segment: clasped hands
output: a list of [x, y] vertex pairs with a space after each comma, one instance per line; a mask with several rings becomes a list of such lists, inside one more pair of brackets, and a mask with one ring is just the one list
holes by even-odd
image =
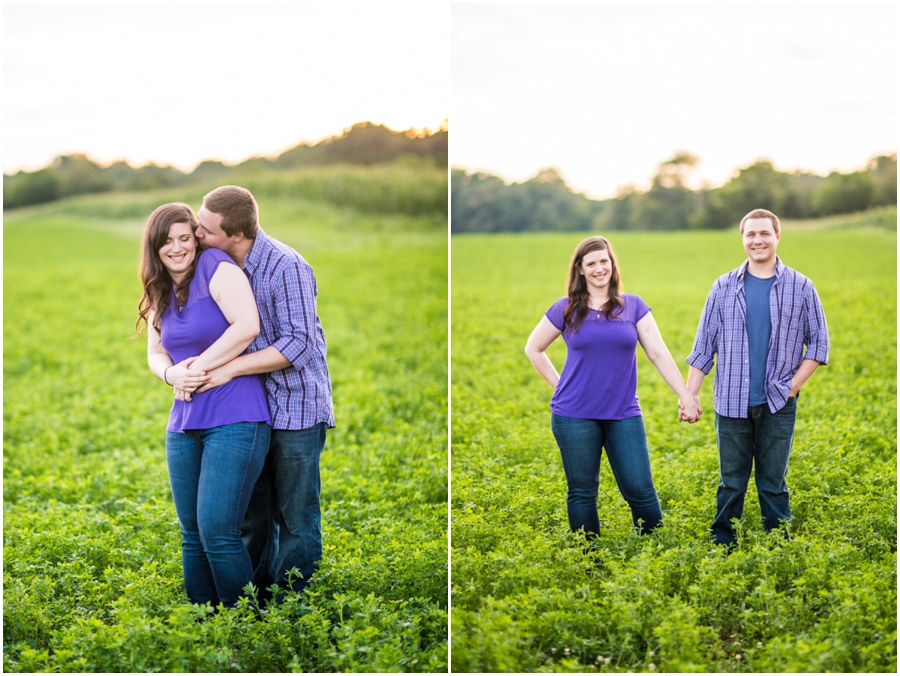
[[176, 400], [184, 401], [188, 402], [191, 401], [191, 394], [210, 381], [210, 376], [204, 371], [189, 370], [189, 366], [198, 358], [196, 356], [184, 360], [170, 367], [166, 371], [166, 379], [168, 383], [172, 385]]
[[678, 401], [679, 414], [678, 421], [683, 422], [693, 423], [698, 421], [702, 415], [702, 409], [698, 395], [692, 395], [692, 401], [687, 407], [680, 397]]
[[190, 370], [190, 366], [198, 357], [191, 357], [168, 368], [165, 379], [172, 385], [176, 400], [190, 402], [192, 392], [204, 392], [216, 387], [223, 385], [233, 379], [235, 375], [227, 364], [208, 371]]

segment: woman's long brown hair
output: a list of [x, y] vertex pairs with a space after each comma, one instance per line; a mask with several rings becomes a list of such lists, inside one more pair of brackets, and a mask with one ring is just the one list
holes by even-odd
[[144, 291], [138, 305], [139, 315], [136, 325], [136, 331], [139, 335], [147, 328], [150, 310], [155, 311], [153, 327], [160, 332], [162, 318], [169, 306], [174, 286], [176, 298], [181, 302], [186, 302], [190, 283], [194, 275], [200, 247], [197, 247], [193, 261], [183, 280], [175, 287], [168, 269], [163, 265], [159, 255], [160, 249], [165, 245], [171, 226], [176, 223], [189, 223], [194, 231], [199, 223], [194, 213], [188, 205], [183, 203], [171, 203], [160, 206], [150, 215], [144, 230], [141, 248], [140, 276]]
[[585, 239], [577, 246], [570, 263], [567, 286], [568, 304], [564, 312], [564, 320], [566, 331], [577, 332], [588, 313], [589, 294], [585, 278], [581, 271], [582, 259], [589, 253], [600, 250], [607, 250], [611, 261], [611, 271], [607, 301], [601, 309], [609, 321], [615, 319], [624, 308], [621, 277], [615, 254], [608, 240], [600, 236], [593, 236]]

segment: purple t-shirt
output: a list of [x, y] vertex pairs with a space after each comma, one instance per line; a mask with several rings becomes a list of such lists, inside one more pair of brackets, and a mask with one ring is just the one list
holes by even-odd
[[[195, 274], [190, 283], [188, 301], [182, 312], [178, 311], [174, 298], [162, 318], [161, 343], [176, 364], [185, 359], [199, 355], [216, 341], [230, 325], [210, 293], [209, 283], [220, 263], [236, 265], [226, 253], [216, 249], [208, 249], [200, 253]], [[240, 376], [223, 385], [201, 393], [193, 393], [191, 402], [175, 400], [170, 415], [167, 431], [180, 433], [186, 430], [206, 429], [239, 422], [271, 422], [261, 375]]]
[[559, 298], [546, 313], [548, 320], [558, 329], [562, 331], [567, 350], [565, 365], [550, 404], [553, 413], [566, 417], [583, 419], [618, 420], [641, 415], [637, 394], [637, 371], [636, 348], [638, 340], [636, 325], [651, 310], [641, 298], [633, 294], [623, 294], [624, 310], [610, 322], [603, 313], [590, 308], [577, 333], [566, 331], [563, 316], [568, 303], [568, 297]]

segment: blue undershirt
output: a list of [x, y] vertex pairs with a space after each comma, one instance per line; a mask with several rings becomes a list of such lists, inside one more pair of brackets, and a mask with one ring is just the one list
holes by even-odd
[[749, 406], [757, 406], [767, 403], [766, 384], [766, 372], [769, 342], [771, 334], [771, 322], [769, 300], [770, 291], [776, 279], [774, 275], [769, 278], [761, 279], [745, 271], [744, 282], [745, 286], [746, 316], [746, 325], [749, 347], [750, 383]]

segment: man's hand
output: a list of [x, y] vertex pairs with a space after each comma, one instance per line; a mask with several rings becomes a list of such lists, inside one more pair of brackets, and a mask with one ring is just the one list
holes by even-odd
[[791, 385], [789, 392], [789, 396], [796, 397], [804, 385], [819, 366], [819, 362], [809, 359], [804, 359], [792, 378]]
[[200, 387], [196, 391], [200, 393], [207, 391], [213, 388], [218, 387], [227, 383], [235, 377], [229, 368], [230, 364], [226, 364], [210, 371], [206, 375], [206, 382]]
[[175, 395], [175, 399], [180, 401], [191, 402], [191, 393], [177, 387], [172, 387]]
[[702, 417], [702, 409], [698, 395], [692, 395], [693, 403], [696, 409], [696, 417], [693, 417], [685, 413], [685, 406], [682, 400], [679, 398], [678, 402], [679, 414], [679, 422], [685, 421], [689, 423], [694, 423]]
[[166, 381], [175, 388], [182, 390], [188, 393], [193, 392], [206, 383], [209, 379], [208, 375], [202, 371], [193, 371], [189, 369], [190, 364], [198, 357], [191, 357], [180, 362], [166, 369], [165, 376]]

